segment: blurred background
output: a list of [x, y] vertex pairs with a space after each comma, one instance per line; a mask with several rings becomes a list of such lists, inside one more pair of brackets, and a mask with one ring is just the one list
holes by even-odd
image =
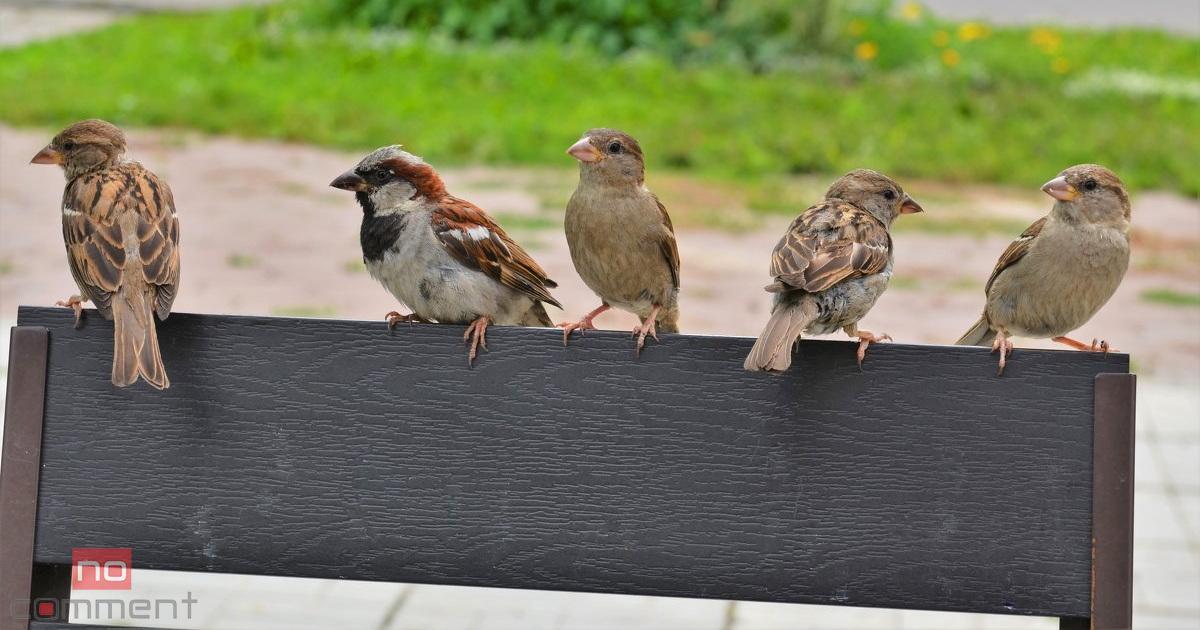
[[[1099, 162], [1117, 171], [1134, 195], [1134, 257], [1128, 276], [1111, 303], [1076, 336], [1104, 338], [1130, 354], [1139, 377], [1134, 624], [1140, 628], [1200, 628], [1200, 76], [1200, 0], [1083, 1], [627, 0], [279, 0], [0, 0], [0, 325], [14, 324], [17, 304], [50, 304], [75, 292], [63, 255], [58, 209], [63, 183], [60, 171], [27, 162], [64, 125], [86, 117], [103, 117], [128, 129], [131, 153], [174, 187], [183, 228], [183, 284], [175, 310], [380, 320], [396, 303], [364, 273], [357, 240], [360, 211], [349, 197], [326, 184], [376, 146], [400, 142], [441, 169], [451, 190], [490, 211], [559, 281], [564, 320], [584, 314], [595, 300], [572, 269], [562, 230], [562, 211], [578, 175], [565, 149], [590, 127], [615, 126], [636, 135], [648, 155], [648, 184], [667, 204], [677, 228], [683, 263], [682, 327], [689, 332], [756, 335], [770, 306], [763, 287], [769, 253], [785, 226], [845, 170], [865, 165], [896, 177], [928, 211], [896, 223], [896, 277], [864, 324], [904, 342], [952, 343], [982, 308], [982, 285], [1004, 246], [1052, 205], [1038, 187], [1072, 163]], [[200, 576], [139, 571], [131, 597], [198, 597], [197, 616], [181, 628], [1055, 628], [1054, 620], [859, 609], [231, 576]], [[609, 313], [597, 320], [602, 328], [629, 329], [632, 316]], [[1051, 347], [1045, 342], [1018, 340], [1018, 347]]]

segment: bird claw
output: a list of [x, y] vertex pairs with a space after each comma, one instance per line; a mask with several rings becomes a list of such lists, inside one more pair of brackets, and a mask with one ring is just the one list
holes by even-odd
[[632, 333], [637, 339], [635, 351], [635, 357], [640, 357], [640, 352], [644, 346], [646, 337], [649, 336], [660, 344], [656, 329], [656, 317], [661, 307], [655, 305], [652, 309], [648, 317], [639, 325], [633, 329]]
[[1116, 352], [1118, 350], [1110, 345], [1106, 340], [1094, 338], [1092, 341], [1090, 351], [1095, 352], [1101, 352], [1106, 355], [1110, 352]]
[[861, 372], [863, 363], [865, 358], [867, 349], [871, 343], [875, 343], [893, 340], [891, 336], [885, 333], [877, 335], [869, 331], [860, 330], [853, 333], [860, 341], [856, 354], [858, 367]]
[[66, 300], [60, 300], [55, 303], [56, 306], [72, 308], [75, 315], [75, 321], [74, 328], [79, 329], [82, 325], [83, 308], [82, 305], [83, 297], [78, 295], [72, 295]]
[[999, 359], [997, 376], [1002, 376], [1006, 365], [1006, 359], [1012, 353], [1014, 346], [1007, 336], [998, 333], [992, 345], [992, 352], [1001, 351]]
[[486, 335], [486, 330], [491, 320], [485, 316], [477, 319], [469, 324], [463, 336], [464, 343], [470, 345], [468, 356], [468, 367], [472, 366], [473, 362], [477, 355], [479, 347], [487, 352]]
[[401, 323], [425, 323], [426, 320], [423, 319], [414, 313], [413, 314], [403, 315], [396, 311], [390, 311], [385, 317], [389, 330], [393, 330], [395, 326]]
[[557, 327], [563, 328], [563, 343], [564, 347], [568, 346], [569, 335], [576, 330], [582, 333], [587, 330], [595, 330], [591, 317], [586, 317], [576, 322], [564, 322], [557, 324]]

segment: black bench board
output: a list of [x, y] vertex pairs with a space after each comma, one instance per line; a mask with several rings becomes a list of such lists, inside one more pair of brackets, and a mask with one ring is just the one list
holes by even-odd
[[628, 333], [588, 333], [564, 348], [558, 331], [510, 328], [489, 330], [489, 350], [468, 370], [459, 326], [401, 325], [390, 335], [383, 323], [177, 314], [158, 326], [171, 389], [110, 386], [111, 324], [89, 310], [84, 327], [74, 331], [69, 310], [21, 307], [18, 325], [49, 328], [50, 338], [34, 562], [46, 565], [69, 564], [72, 547], [133, 547], [134, 566], [144, 568], [1002, 613], [1081, 618], [1092, 617], [1093, 407], [1097, 375], [1128, 373], [1128, 356], [1017, 349], [1003, 378], [987, 349], [889, 344], [873, 346], [861, 373], [848, 342], [803, 341], [791, 372], [781, 376], [746, 373], [740, 366], [752, 339], [667, 334], [635, 360]]

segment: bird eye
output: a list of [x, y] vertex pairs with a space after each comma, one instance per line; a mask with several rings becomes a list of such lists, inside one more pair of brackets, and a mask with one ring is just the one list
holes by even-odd
[[1094, 179], [1087, 179], [1083, 184], [1083, 188], [1087, 191], [1092, 191], [1096, 189], [1098, 185]]
[[622, 145], [618, 142], [613, 140], [608, 146], [608, 152], [611, 154], [620, 154], [622, 151]]
[[883, 192], [883, 196], [885, 199], [890, 201], [896, 199], [896, 193], [892, 190], [888, 189]]
[[381, 167], [371, 170], [369, 178], [372, 181], [376, 183], [384, 183], [389, 180], [391, 173], [388, 169]]
[[75, 142], [71, 141], [65, 141], [62, 146], [64, 150], [69, 151], [73, 150], [76, 146]]

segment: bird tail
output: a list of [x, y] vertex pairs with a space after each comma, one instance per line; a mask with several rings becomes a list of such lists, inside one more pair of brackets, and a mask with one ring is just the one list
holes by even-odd
[[143, 287], [130, 287], [122, 286], [112, 303], [114, 327], [114, 344], [111, 380], [115, 386], [124, 387], [133, 384], [139, 376], [152, 386], [160, 390], [169, 387], [169, 380], [160, 354], [150, 297]]
[[960, 338], [956, 341], [956, 345], [961, 345], [990, 346], [996, 336], [996, 332], [992, 330], [987, 320], [986, 316], [981, 316], [977, 322]]
[[536, 327], [553, 327], [554, 325], [547, 312], [543, 303], [539, 301], [534, 301], [531, 307], [522, 318], [520, 322], [521, 326]]
[[792, 350], [802, 333], [817, 317], [816, 303], [804, 297], [798, 304], [780, 305], [776, 308], [755, 343], [744, 363], [744, 369], [751, 371], [762, 371], [781, 372], [787, 370], [792, 361]]
[[679, 333], [679, 310], [677, 306], [673, 306], [668, 309], [664, 308], [660, 311], [655, 323], [657, 332], [672, 333]]

